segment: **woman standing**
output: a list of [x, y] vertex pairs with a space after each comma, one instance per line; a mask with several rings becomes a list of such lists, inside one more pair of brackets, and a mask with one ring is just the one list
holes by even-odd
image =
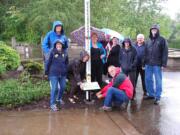
[[106, 52], [101, 43], [98, 42], [98, 37], [96, 33], [92, 33], [91, 38], [91, 80], [93, 81], [97, 81], [100, 86], [102, 86], [102, 77], [103, 69], [103, 65], [105, 62]]
[[123, 41], [122, 46], [122, 48], [120, 52], [120, 60], [119, 58], [120, 65], [122, 69], [123, 72], [128, 76], [129, 76], [130, 79], [133, 85], [134, 89], [133, 98], [134, 98], [136, 92], [135, 89], [136, 72], [137, 64], [137, 54], [136, 49], [132, 46], [131, 41], [129, 38], [127, 38]]
[[108, 44], [106, 47], [107, 53], [107, 66], [108, 68], [111, 64], [112, 65], [116, 67], [119, 67], [120, 66], [119, 61], [120, 46], [118, 43], [118, 39], [115, 37], [113, 37], [111, 41], [112, 43], [112, 45]]
[[[66, 79], [67, 69], [68, 59], [67, 50], [66, 52], [64, 48], [63, 50], [64, 45], [62, 41], [58, 39], [58, 40], [55, 41], [53, 50], [51, 51], [50, 56], [47, 62], [47, 68], [45, 70], [45, 74], [48, 75], [48, 79], [49, 77], [51, 91], [50, 96], [50, 107], [52, 111], [58, 111], [58, 109], [56, 103], [56, 97], [59, 102], [62, 100], [63, 93], [65, 89], [66, 85]], [[60, 84], [60, 89], [58, 89], [58, 84]]]

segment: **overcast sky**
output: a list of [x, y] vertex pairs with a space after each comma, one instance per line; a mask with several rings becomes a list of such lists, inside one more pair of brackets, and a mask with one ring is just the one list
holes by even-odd
[[180, 14], [180, 0], [168, 0], [167, 2], [163, 4], [165, 8], [164, 7], [164, 12], [171, 16], [173, 18], [175, 18], [176, 13], [179, 12]]

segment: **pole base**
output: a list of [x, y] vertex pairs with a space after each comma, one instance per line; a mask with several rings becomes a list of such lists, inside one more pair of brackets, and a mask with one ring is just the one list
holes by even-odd
[[84, 99], [85, 104], [89, 105], [93, 105], [95, 102], [95, 100], [88, 100]]

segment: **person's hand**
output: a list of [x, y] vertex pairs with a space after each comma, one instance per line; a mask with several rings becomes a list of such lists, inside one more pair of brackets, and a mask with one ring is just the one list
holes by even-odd
[[142, 70], [145, 70], [145, 67], [143, 65]]
[[101, 95], [101, 92], [97, 92], [96, 95], [97, 97], [100, 93]]
[[105, 56], [106, 55], [101, 55], [100, 57], [102, 60]]
[[99, 99], [103, 98], [102, 94], [100, 93], [102, 92], [97, 92], [99, 93], [96, 93], [97, 98]]
[[77, 84], [79, 87], [82, 83], [83, 82], [78, 82]]
[[100, 95], [97, 95], [98, 100], [99, 99], [103, 98], [102, 94], [98, 94]]
[[167, 68], [165, 67], [161, 67], [161, 70], [165, 70]]

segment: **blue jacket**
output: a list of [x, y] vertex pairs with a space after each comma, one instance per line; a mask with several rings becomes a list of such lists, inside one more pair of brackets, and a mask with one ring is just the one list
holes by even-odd
[[[53, 47], [53, 43], [54, 43], [56, 39], [61, 39], [59, 40], [63, 41], [64, 46], [65, 44], [64, 49], [68, 48], [68, 40], [64, 33], [63, 25], [61, 21], [56, 21], [53, 23], [53, 27], [51, 31], [47, 33], [43, 41], [42, 45], [43, 53], [45, 53], [45, 54], [50, 52], [50, 51]], [[62, 30], [60, 35], [58, 35], [55, 31], [56, 26], [57, 26], [60, 25], [62, 26]]]
[[64, 48], [61, 52], [56, 49], [55, 47], [56, 43], [60, 40], [56, 40], [54, 44], [54, 47], [50, 54], [50, 56], [47, 62], [47, 66], [45, 70], [45, 74], [49, 76], [66, 76], [67, 72], [68, 59], [68, 55], [66, 50], [65, 52]]
[[[104, 58], [102, 60], [103, 64], [105, 64], [106, 58], [105, 60], [106, 56], [106, 52], [104, 48], [100, 42], [97, 42], [97, 46], [100, 50], [101, 51], [101, 55], [104, 55]], [[90, 47], [92, 48], [92, 43], [91, 41]]]

